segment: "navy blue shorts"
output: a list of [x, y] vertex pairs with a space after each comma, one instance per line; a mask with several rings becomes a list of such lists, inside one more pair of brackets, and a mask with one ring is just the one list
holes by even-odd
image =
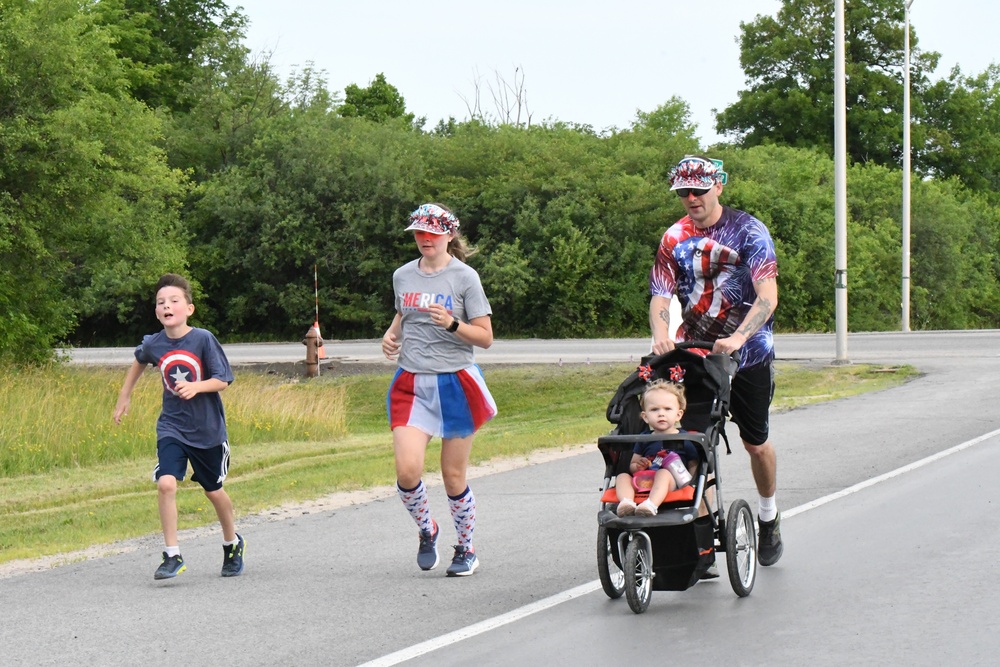
[[204, 449], [192, 447], [173, 438], [165, 438], [157, 442], [158, 463], [153, 472], [153, 480], [157, 481], [161, 475], [171, 475], [179, 481], [184, 480], [189, 462], [193, 471], [191, 480], [200, 484], [207, 493], [221, 489], [228, 472], [230, 453], [228, 442], [208, 449]]
[[739, 426], [741, 440], [751, 445], [761, 445], [768, 441], [769, 435], [769, 410], [775, 388], [773, 363], [768, 362], [740, 370], [732, 380], [730, 410], [733, 422]]

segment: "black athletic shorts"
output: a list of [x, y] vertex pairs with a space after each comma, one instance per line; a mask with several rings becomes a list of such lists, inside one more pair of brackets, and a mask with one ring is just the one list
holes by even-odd
[[775, 390], [773, 362], [766, 362], [752, 367], [741, 369], [732, 380], [730, 410], [733, 422], [739, 426], [741, 440], [751, 445], [762, 445], [769, 439], [769, 409]]
[[195, 448], [185, 444], [176, 439], [167, 437], [158, 441], [157, 446], [158, 464], [153, 472], [153, 481], [158, 480], [161, 475], [170, 475], [180, 481], [185, 478], [189, 461], [193, 472], [191, 480], [200, 484], [207, 493], [221, 489], [228, 472], [230, 453], [228, 442], [206, 449]]

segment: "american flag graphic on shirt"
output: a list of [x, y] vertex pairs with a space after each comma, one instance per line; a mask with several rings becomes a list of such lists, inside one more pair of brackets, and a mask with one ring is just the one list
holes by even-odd
[[[748, 313], [756, 297], [753, 282], [777, 276], [777, 266], [773, 242], [765, 225], [745, 212], [723, 206], [723, 215], [717, 223], [706, 229], [698, 229], [690, 217], [686, 216], [668, 229], [664, 235], [650, 275], [651, 295], [669, 298], [676, 293], [682, 309], [682, 323], [678, 336], [678, 340], [700, 340], [713, 341], [733, 334]], [[742, 349], [741, 367], [749, 367], [771, 360], [773, 356], [773, 319], [769, 321], [749, 339]]]

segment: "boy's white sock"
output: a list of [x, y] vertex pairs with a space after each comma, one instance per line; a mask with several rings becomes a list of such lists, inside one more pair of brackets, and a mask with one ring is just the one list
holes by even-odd
[[164, 550], [168, 557], [180, 556], [179, 546], [164, 546]]
[[758, 511], [758, 521], [772, 521], [776, 518], [777, 512], [775, 496], [767, 497], [759, 496]]

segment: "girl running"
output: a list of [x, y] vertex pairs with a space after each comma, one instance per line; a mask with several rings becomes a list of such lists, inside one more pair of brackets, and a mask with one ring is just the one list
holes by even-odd
[[420, 257], [398, 268], [393, 275], [396, 315], [382, 339], [382, 351], [389, 360], [398, 360], [398, 369], [388, 390], [387, 407], [393, 438], [398, 495], [420, 529], [417, 563], [422, 570], [433, 570], [439, 562], [437, 547], [439, 528], [430, 511], [427, 491], [422, 478], [426, 447], [433, 437], [441, 437], [441, 472], [458, 541], [446, 576], [470, 576], [479, 563], [471, 541], [475, 527], [476, 500], [465, 479], [474, 433], [497, 414], [497, 408], [474, 357], [474, 347], [489, 348], [493, 341], [491, 309], [477, 272], [463, 262], [473, 253], [459, 234], [459, 219], [445, 206], [431, 203], [422, 205], [410, 215], [407, 231], [413, 231]]

